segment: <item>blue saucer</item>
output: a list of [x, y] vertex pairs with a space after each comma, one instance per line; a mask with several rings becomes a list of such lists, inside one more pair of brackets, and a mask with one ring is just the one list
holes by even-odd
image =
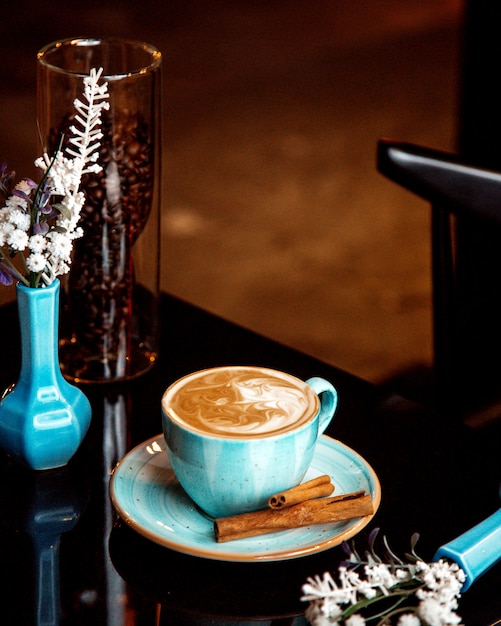
[[[222, 543], [215, 542], [212, 520], [203, 514], [186, 494], [179, 484], [170, 465], [163, 436], [161, 434], [142, 443], [129, 452], [115, 467], [110, 483], [110, 493], [113, 504], [119, 515], [131, 528], [152, 541], [175, 551], [205, 558], [227, 561], [251, 562], [284, 560], [305, 556], [331, 548], [352, 537], [368, 524], [372, 516], [333, 523], [316, 525]], [[372, 495], [374, 512], [378, 509], [381, 497], [380, 483], [371, 466], [356, 452], [342, 443], [323, 434], [317, 444], [312, 464], [305, 477], [305, 481], [324, 474], [330, 475], [335, 488], [334, 496], [363, 489]]]

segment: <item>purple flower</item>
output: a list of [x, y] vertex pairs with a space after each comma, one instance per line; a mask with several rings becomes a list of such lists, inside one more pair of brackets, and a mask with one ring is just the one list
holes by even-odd
[[33, 234], [36, 235], [42, 235], [46, 234], [49, 230], [49, 225], [45, 222], [41, 222], [43, 223], [35, 223], [33, 226]]
[[13, 280], [12, 276], [8, 271], [3, 268], [1, 262], [0, 264], [0, 284], [6, 285], [7, 286], [12, 284]]
[[12, 190], [14, 185], [15, 173], [14, 171], [9, 171], [6, 163], [4, 161], [0, 167], [0, 199], [6, 200], [12, 193]]
[[52, 213], [52, 206], [49, 204], [53, 191], [46, 182], [45, 182], [38, 198], [37, 205], [37, 209], [42, 213], [47, 215]]
[[32, 203], [32, 200], [30, 196], [23, 191], [19, 189], [15, 189], [12, 191], [12, 195], [16, 197], [20, 198], [30, 204]]

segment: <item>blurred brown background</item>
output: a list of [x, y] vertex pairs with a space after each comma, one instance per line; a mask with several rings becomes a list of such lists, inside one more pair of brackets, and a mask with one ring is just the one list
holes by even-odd
[[[118, 36], [144, 40], [157, 46], [164, 55], [164, 171], [162, 287], [171, 293], [373, 381], [385, 380], [400, 371], [431, 362], [429, 206], [376, 173], [375, 152], [377, 138], [388, 137], [453, 151], [457, 132], [458, 71], [461, 49], [462, 2], [458, 0], [302, 0], [202, 2], [191, 0], [94, 1], [72, 6], [57, 0], [50, 3], [11, 2], [0, 23], [2, 71], [0, 86], [0, 158], [23, 176], [35, 176], [32, 163], [39, 151], [36, 132], [35, 55], [40, 46], [60, 38]], [[14, 296], [9, 288], [0, 292], [0, 302]]]

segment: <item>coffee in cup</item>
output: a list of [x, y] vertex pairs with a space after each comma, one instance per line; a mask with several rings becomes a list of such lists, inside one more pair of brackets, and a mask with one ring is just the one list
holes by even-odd
[[337, 405], [337, 393], [332, 384], [321, 378], [312, 378], [305, 382], [289, 374], [267, 368], [252, 366], [224, 366], [192, 373], [173, 383], [162, 397], [162, 423], [169, 456], [174, 472], [185, 491], [200, 508], [212, 517], [222, 517], [263, 508], [271, 494], [299, 485], [311, 463], [317, 439], [331, 421]]

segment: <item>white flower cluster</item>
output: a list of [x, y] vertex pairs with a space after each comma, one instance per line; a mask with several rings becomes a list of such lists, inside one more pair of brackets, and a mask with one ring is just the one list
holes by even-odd
[[429, 564], [420, 561], [416, 565], [418, 570], [417, 575], [425, 586], [417, 590], [415, 594], [419, 601], [418, 614], [423, 622], [432, 626], [446, 624], [459, 624], [461, 620], [454, 611], [458, 608], [458, 600], [462, 586], [465, 581], [465, 573], [455, 564], [451, 564], [442, 560], [435, 563]]
[[[38, 185], [29, 180], [20, 181], [0, 209], [0, 282], [7, 284], [14, 278], [32, 287], [50, 285], [56, 277], [69, 271], [74, 240], [82, 236], [83, 232], [78, 224], [85, 197], [79, 188], [82, 175], [87, 172], [97, 172], [102, 168], [97, 164], [99, 147], [102, 136], [100, 131], [101, 111], [108, 108], [108, 83], [98, 84], [103, 69], [92, 69], [84, 81], [84, 101], [75, 100], [74, 105], [76, 110], [75, 123], [71, 128], [73, 135], [69, 138], [68, 157], [59, 150], [52, 158], [45, 154], [34, 162], [43, 172], [42, 182]], [[28, 272], [28, 276], [14, 266], [11, 261], [18, 253], [21, 257], [24, 270]]]
[[[382, 563], [368, 564], [364, 566], [364, 579], [354, 570], [341, 566], [338, 573], [339, 583], [329, 573], [309, 579], [303, 587], [303, 600], [310, 603], [305, 615], [312, 626], [362, 626], [367, 622], [360, 612], [381, 600], [385, 600], [390, 608], [385, 615], [384, 624], [390, 624], [393, 617], [397, 626], [418, 626], [422, 623], [431, 626], [458, 626], [462, 620], [455, 612], [458, 606], [461, 588], [465, 580], [465, 574], [458, 566], [441, 560], [430, 564], [419, 561], [412, 565], [392, 566]], [[403, 603], [409, 599], [413, 600], [408, 607]]]

